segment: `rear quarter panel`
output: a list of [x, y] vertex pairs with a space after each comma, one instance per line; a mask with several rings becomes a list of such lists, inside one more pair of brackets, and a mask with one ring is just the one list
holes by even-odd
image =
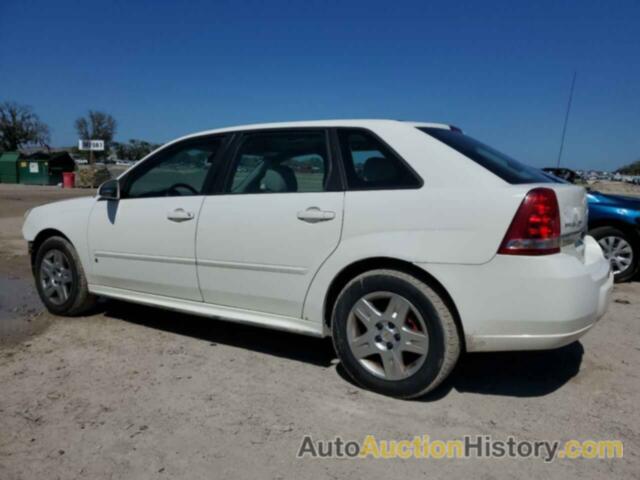
[[629, 204], [627, 205], [611, 201], [607, 197], [591, 193], [586, 197], [588, 198], [589, 220], [589, 227], [593, 228], [604, 225], [610, 224], [623, 223], [637, 230], [640, 229], [640, 208], [633, 208], [636, 206]]
[[303, 318], [316, 322], [323, 319], [325, 296], [333, 279], [347, 266], [367, 258], [384, 257], [397, 259], [419, 264], [428, 271], [428, 264], [455, 264], [478, 265], [488, 262], [494, 257], [508, 227], [528, 188], [498, 188], [490, 190], [482, 190], [463, 188], [442, 188], [425, 186], [417, 190], [347, 192], [345, 200], [344, 227], [341, 240], [337, 249], [321, 267], [312, 281], [304, 307]]

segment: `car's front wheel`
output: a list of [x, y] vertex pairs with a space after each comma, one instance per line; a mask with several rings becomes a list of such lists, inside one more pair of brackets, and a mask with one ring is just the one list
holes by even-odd
[[50, 312], [58, 315], [73, 316], [82, 314], [91, 309], [95, 303], [95, 296], [89, 293], [86, 277], [77, 253], [71, 243], [62, 237], [53, 236], [46, 239], [39, 247], [36, 253], [34, 264], [34, 273], [37, 290], [42, 301]]
[[610, 263], [614, 276], [615, 282], [623, 282], [632, 278], [637, 273], [640, 252], [638, 252], [640, 242], [627, 233], [619, 229], [608, 226], [604, 226], [593, 229], [589, 232], [599, 243], [603, 251], [605, 257]]
[[348, 283], [338, 297], [332, 316], [332, 333], [334, 345], [346, 372], [359, 384], [366, 388], [387, 395], [405, 398], [418, 397], [436, 388], [449, 374], [455, 365], [460, 353], [460, 341], [452, 311], [437, 291], [414, 277], [403, 272], [392, 270], [376, 270], [361, 274]]

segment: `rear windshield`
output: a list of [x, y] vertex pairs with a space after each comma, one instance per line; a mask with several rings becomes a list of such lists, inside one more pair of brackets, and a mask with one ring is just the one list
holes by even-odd
[[482, 166], [507, 182], [511, 184], [542, 183], [553, 183], [555, 182], [540, 170], [522, 163], [460, 132], [438, 128], [419, 127], [419, 129], [447, 145]]

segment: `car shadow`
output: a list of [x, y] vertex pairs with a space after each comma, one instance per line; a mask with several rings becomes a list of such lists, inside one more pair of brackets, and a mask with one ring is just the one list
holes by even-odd
[[[579, 373], [584, 350], [579, 341], [559, 349], [544, 351], [480, 353], [463, 354], [451, 375], [434, 391], [418, 400], [427, 402], [436, 401], [448, 395], [452, 389], [461, 392], [518, 397], [535, 397], [547, 395], [560, 388]], [[321, 339], [285, 332], [245, 325], [218, 319], [211, 321], [198, 317], [157, 308], [111, 300], [102, 303], [99, 308], [105, 316], [143, 326], [207, 341], [213, 345], [222, 344], [247, 349], [266, 354], [299, 361], [326, 368], [336, 363], [336, 355], [330, 339]], [[346, 381], [356, 386], [339, 362], [335, 371]]]
[[426, 401], [432, 401], [443, 397], [452, 389], [461, 392], [518, 397], [537, 397], [549, 394], [559, 389], [579, 373], [584, 351], [582, 344], [578, 341], [555, 350], [531, 351], [472, 353], [463, 355], [451, 376], [437, 389], [422, 399]]
[[202, 340], [209, 342], [213, 346], [220, 344], [243, 348], [266, 354], [304, 362], [323, 367], [329, 367], [336, 357], [330, 339], [322, 339], [231, 322], [220, 319], [211, 320], [202, 317], [174, 312], [163, 309], [112, 300], [106, 300], [97, 309], [107, 317]]
[[[459, 392], [516, 397], [537, 397], [549, 394], [559, 389], [578, 374], [582, 360], [584, 349], [579, 341], [559, 349], [540, 351], [496, 352], [462, 354], [452, 373], [438, 388], [416, 400], [427, 402], [437, 401], [445, 397], [454, 389]], [[355, 385], [340, 363], [337, 369], [339, 375], [345, 380]]]

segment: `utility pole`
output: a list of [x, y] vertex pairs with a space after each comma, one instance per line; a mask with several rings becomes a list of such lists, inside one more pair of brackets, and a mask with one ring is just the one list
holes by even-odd
[[563, 151], [564, 144], [566, 132], [572, 101], [573, 94], [575, 85], [576, 75], [576, 71], [574, 71], [571, 86], [567, 107], [565, 115], [560, 146], [556, 167], [559, 168]]

